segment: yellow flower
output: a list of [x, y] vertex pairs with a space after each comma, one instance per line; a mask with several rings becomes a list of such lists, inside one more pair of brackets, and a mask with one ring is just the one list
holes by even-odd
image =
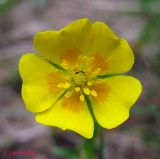
[[91, 23], [89, 19], [85, 18], [77, 20], [61, 29], [60, 31], [46, 31], [37, 33], [34, 38], [34, 47], [38, 50], [40, 54], [28, 53], [22, 56], [19, 63], [19, 71], [23, 81], [22, 88], [22, 97], [28, 110], [29, 111], [35, 113], [35, 120], [40, 123], [51, 126], [55, 126], [65, 130], [72, 130], [87, 138], [92, 138], [94, 130], [94, 126], [92, 111], [97, 121], [102, 127], [110, 129], [119, 125], [129, 118], [129, 110], [136, 101], [140, 94], [142, 89], [140, 82], [136, 78], [125, 75], [119, 75], [120, 73], [124, 73], [130, 70], [134, 62], [134, 56], [131, 49], [126, 40], [118, 38], [107, 25], [102, 22]]

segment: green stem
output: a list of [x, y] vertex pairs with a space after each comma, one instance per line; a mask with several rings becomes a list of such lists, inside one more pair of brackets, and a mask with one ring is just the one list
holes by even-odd
[[[95, 158], [94, 151], [95, 139], [97, 135], [99, 135], [99, 159], [104, 159], [104, 139], [103, 128], [98, 125], [98, 123], [97, 123], [93, 112], [91, 103], [88, 97], [89, 96], [85, 96], [86, 101], [89, 108], [91, 114], [93, 118], [95, 125], [94, 133], [94, 137], [86, 142], [88, 148], [86, 148], [86, 152], [90, 155], [91, 155], [93, 156], [88, 156], [87, 159], [93, 159]], [[98, 129], [98, 133], [97, 132]]]
[[85, 155], [84, 159], [95, 159], [96, 157], [95, 153], [96, 145], [96, 138], [98, 134], [97, 130], [98, 126], [97, 128], [97, 123], [95, 123], [95, 126], [93, 138], [86, 140], [85, 141], [84, 145]]
[[94, 144], [95, 146], [95, 138], [91, 138], [93, 139], [86, 140], [85, 143], [84, 147], [85, 149], [85, 159], [95, 159], [94, 148], [95, 150]]
[[99, 159], [104, 159], [104, 139], [103, 128], [99, 127]]

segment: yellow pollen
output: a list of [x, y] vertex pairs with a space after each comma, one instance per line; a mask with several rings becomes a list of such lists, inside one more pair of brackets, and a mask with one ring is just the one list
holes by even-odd
[[80, 101], [83, 102], [84, 100], [84, 95], [80, 95]]
[[80, 87], [75, 87], [75, 91], [78, 92], [80, 91]]
[[64, 88], [68, 88], [72, 85], [68, 82], [65, 82], [64, 87]]
[[69, 68], [69, 64], [67, 60], [63, 60], [61, 64], [62, 67], [68, 70]]
[[59, 88], [64, 88], [64, 83], [60, 83], [56, 86]]
[[90, 81], [88, 81], [87, 84], [88, 86], [92, 86], [90, 85], [94, 84]]
[[93, 72], [93, 74], [99, 74], [99, 73], [101, 70], [101, 68], [96, 68]]
[[88, 94], [89, 96], [90, 92], [89, 88], [85, 87], [83, 90], [83, 91], [87, 96]]
[[97, 97], [97, 92], [95, 90], [91, 90], [91, 95], [95, 97]]

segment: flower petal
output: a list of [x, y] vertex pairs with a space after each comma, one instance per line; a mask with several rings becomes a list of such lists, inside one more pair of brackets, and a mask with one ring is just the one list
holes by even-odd
[[72, 130], [87, 138], [91, 138], [93, 136], [93, 132], [94, 128], [93, 121], [91, 115], [85, 102], [82, 102], [80, 101], [78, 93], [72, 93], [69, 97], [65, 97], [60, 100], [54, 105], [51, 108], [44, 112], [36, 114], [36, 121], [43, 124], [47, 125], [54, 126], [58, 127], [64, 130]]
[[93, 89], [97, 92], [97, 97], [92, 96], [94, 97], [91, 98], [93, 109], [94, 114], [98, 122], [102, 127], [110, 129], [115, 127], [119, 125], [125, 121], [129, 116], [129, 110], [134, 103], [135, 103], [141, 92], [142, 88], [141, 83], [136, 78], [129, 76], [115, 76], [108, 78], [104, 79], [105, 81], [106, 82], [96, 84]]
[[61, 82], [63, 78], [61, 74], [62, 73], [56, 72], [57, 70], [49, 63], [48, 62], [37, 55], [32, 53], [29, 53], [22, 56], [19, 63], [19, 71], [23, 81], [22, 88], [22, 97], [28, 110], [32, 112], [39, 112], [43, 111], [47, 109], [55, 102], [62, 92], [62, 90], [58, 89], [57, 84]]
[[89, 34], [91, 31], [91, 25], [92, 27], [90, 20], [86, 18], [85, 18], [74, 21], [59, 31], [46, 31], [37, 33], [34, 38], [34, 47], [45, 57], [53, 62], [57, 63], [61, 62], [60, 58], [62, 57], [60, 56], [71, 50], [80, 50], [83, 48], [88, 48], [87, 46], [89, 45], [88, 40], [90, 38]]
[[126, 40], [118, 38], [111, 30], [107, 25], [102, 22], [96, 22], [93, 26], [93, 30], [94, 38], [93, 42], [90, 48], [90, 55], [99, 54], [103, 57], [100, 57], [106, 60], [106, 64], [105, 64], [107, 67], [105, 72], [103, 71], [104, 74], [113, 74], [122, 73], [126, 72], [130, 70], [134, 62], [134, 56], [130, 47]]

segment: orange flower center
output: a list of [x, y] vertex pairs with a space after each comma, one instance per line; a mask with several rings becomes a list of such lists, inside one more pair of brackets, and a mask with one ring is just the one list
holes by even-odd
[[96, 97], [97, 97], [97, 93], [93, 86], [95, 81], [95, 77], [104, 69], [102, 68], [106, 68], [106, 64], [105, 60], [97, 55], [96, 55], [93, 57], [89, 57], [81, 55], [77, 53], [77, 54], [70, 55], [71, 57], [74, 56], [74, 58], [72, 58], [72, 60], [67, 56], [63, 57], [61, 65], [64, 68], [69, 72], [68, 79], [67, 81], [60, 83], [58, 83], [57, 87], [66, 89], [67, 90], [66, 97], [69, 97], [73, 92], [73, 91], [79, 94], [79, 100], [83, 102], [86, 95], [88, 96], [90, 95]]

